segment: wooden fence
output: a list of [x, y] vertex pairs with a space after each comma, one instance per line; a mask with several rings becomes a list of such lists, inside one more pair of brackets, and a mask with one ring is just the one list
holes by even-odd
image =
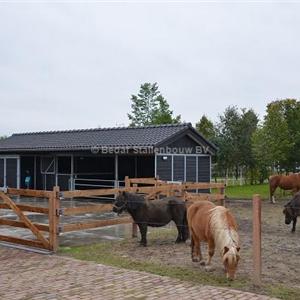
[[[57, 231], [59, 219], [56, 213], [59, 206], [59, 187], [54, 187], [53, 191], [28, 190], [24, 189], [14, 189], [10, 188], [0, 191], [0, 209], [9, 209], [17, 215], [19, 220], [17, 221], [1, 217], [0, 220], [0, 225], [3, 225], [29, 229], [36, 238], [33, 240], [29, 240], [17, 237], [2, 235], [0, 235], [0, 241], [18, 244], [46, 249], [52, 251], [56, 251], [58, 246]], [[42, 198], [46, 198], [48, 201], [48, 207], [35, 206], [22, 204], [17, 204], [12, 200], [11, 196], [21, 196]], [[24, 212], [31, 212], [43, 214], [48, 216], [48, 224], [33, 223]]]
[[[156, 178], [131, 178], [125, 177], [125, 187], [119, 188], [68, 191], [60, 192], [58, 187], [54, 187], [53, 191], [23, 190], [25, 189], [9, 189], [0, 192], [0, 198], [4, 202], [0, 204], [0, 209], [10, 209], [19, 216], [19, 221], [14, 221], [0, 217], [0, 225], [4, 225], [25, 228], [29, 229], [35, 236], [36, 240], [29, 240], [8, 236], [0, 235], [0, 241], [20, 244], [47, 249], [55, 252], [58, 247], [58, 234], [63, 233], [112, 225], [121, 224], [132, 223], [131, 217], [121, 217], [110, 219], [85, 221], [67, 224], [61, 224], [60, 217], [89, 213], [103, 213], [112, 211], [112, 204], [92, 204], [75, 207], [60, 207], [60, 198], [81, 198], [97, 196], [104, 196], [115, 195], [122, 191], [145, 194], [148, 199], [154, 199], [163, 196], [170, 196], [175, 195], [186, 201], [200, 201], [204, 200], [217, 201], [220, 205], [224, 204], [225, 195], [224, 194], [225, 188], [224, 184], [216, 183], [186, 183], [178, 184], [165, 182]], [[16, 204], [9, 196], [14, 195], [47, 198], [49, 203], [48, 207], [42, 207]], [[48, 215], [49, 224], [42, 224], [34, 223], [22, 212], [36, 212]], [[196, 193], [197, 190], [215, 189], [219, 193]], [[135, 237], [137, 229], [133, 223], [133, 236]], [[47, 232], [48, 236], [44, 236], [43, 232]]]

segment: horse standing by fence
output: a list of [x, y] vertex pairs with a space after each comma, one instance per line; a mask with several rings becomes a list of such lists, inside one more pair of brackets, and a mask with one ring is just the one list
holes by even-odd
[[285, 218], [285, 224], [289, 225], [293, 220], [292, 232], [295, 232], [296, 225], [297, 221], [297, 217], [300, 216], [300, 194], [299, 192], [295, 194], [292, 200], [287, 203], [284, 207], [283, 214], [284, 212]]
[[270, 200], [270, 201], [275, 204], [275, 199], [274, 194], [277, 188], [278, 187], [279, 187], [284, 190], [292, 190], [294, 194], [295, 193], [299, 191], [300, 191], [300, 174], [296, 173], [295, 174], [285, 175], [274, 175], [269, 177]]
[[154, 200], [146, 200], [144, 196], [142, 195], [125, 192], [121, 192], [117, 197], [113, 207], [113, 211], [119, 214], [126, 210], [130, 214], [134, 221], [138, 225], [141, 235], [141, 245], [146, 246], [147, 242], [146, 236], [147, 234], [147, 226], [158, 227], [164, 226], [173, 220], [175, 222], [178, 232], [178, 236], [175, 243], [185, 242], [188, 237], [188, 229], [186, 215], [186, 209], [185, 202], [175, 197], [171, 197]]
[[206, 201], [202, 201], [192, 204], [188, 209], [187, 215], [191, 238], [191, 249], [192, 261], [196, 262], [200, 262], [201, 265], [205, 265], [201, 251], [201, 242], [204, 241], [208, 243], [208, 260], [205, 266], [210, 266], [212, 258], [216, 249], [220, 252], [227, 277], [230, 279], [235, 279], [235, 274], [240, 257], [239, 253], [240, 249], [239, 244], [239, 237], [237, 231], [237, 224], [232, 214], [227, 209], [222, 206], [217, 206], [210, 202]]

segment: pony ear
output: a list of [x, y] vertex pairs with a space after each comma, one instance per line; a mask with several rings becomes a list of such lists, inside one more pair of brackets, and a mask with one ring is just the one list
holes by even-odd
[[224, 254], [226, 254], [229, 250], [229, 249], [226, 245], [224, 248]]

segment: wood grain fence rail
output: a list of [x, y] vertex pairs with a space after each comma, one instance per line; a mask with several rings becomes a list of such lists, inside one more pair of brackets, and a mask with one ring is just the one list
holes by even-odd
[[[94, 220], [82, 221], [69, 224], [62, 224], [60, 217], [91, 213], [103, 213], [112, 211], [112, 204], [91, 204], [74, 207], [61, 207], [60, 199], [65, 198], [88, 197], [99, 196], [116, 195], [120, 192], [125, 191], [135, 193], [141, 193], [146, 195], [148, 199], [154, 199], [160, 196], [170, 196], [175, 195], [183, 200], [192, 202], [205, 200], [216, 201], [221, 205], [224, 205], [225, 193], [225, 188], [224, 184], [218, 183], [200, 183], [188, 182], [180, 184], [172, 183], [168, 183], [157, 178], [131, 178], [125, 177], [125, 187], [101, 189], [65, 191], [60, 192], [59, 187], [54, 187], [52, 191], [31, 190], [23, 189], [7, 189], [0, 191], [0, 209], [10, 209], [18, 216], [18, 220], [12, 220], [0, 216], [0, 225], [29, 229], [35, 237], [34, 241], [17, 237], [0, 235], [0, 241], [2, 241], [46, 249], [55, 252], [58, 248], [58, 234], [74, 231], [83, 230], [119, 224], [133, 223], [132, 233], [134, 237], [137, 233], [137, 228], [130, 217], [122, 217], [100, 220]], [[29, 197], [46, 198], [48, 201], [48, 207], [44, 207], [22, 204], [16, 204], [11, 197], [15, 195]], [[32, 222], [24, 212], [33, 212], [47, 215], [49, 220], [48, 224], [43, 224]], [[195, 191], [209, 189], [215, 189], [219, 193], [195, 193]]]

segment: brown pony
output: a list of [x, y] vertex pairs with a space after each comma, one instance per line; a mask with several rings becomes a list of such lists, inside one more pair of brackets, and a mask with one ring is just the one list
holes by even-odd
[[239, 244], [239, 237], [237, 231], [237, 224], [232, 214], [227, 209], [222, 206], [217, 206], [208, 201], [201, 201], [193, 204], [188, 208], [187, 215], [191, 238], [191, 251], [192, 261], [196, 262], [200, 262], [201, 265], [205, 265], [201, 251], [201, 242], [204, 241], [208, 243], [208, 260], [205, 266], [210, 266], [212, 257], [214, 254], [216, 248], [220, 253], [227, 277], [232, 280], [235, 278], [235, 274], [240, 257], [239, 253], [240, 249]]
[[300, 176], [299, 172], [294, 174], [286, 175], [274, 175], [269, 177], [270, 198], [271, 203], [275, 203], [275, 199], [274, 194], [277, 187], [279, 187], [284, 190], [292, 190], [293, 193], [300, 191]]

